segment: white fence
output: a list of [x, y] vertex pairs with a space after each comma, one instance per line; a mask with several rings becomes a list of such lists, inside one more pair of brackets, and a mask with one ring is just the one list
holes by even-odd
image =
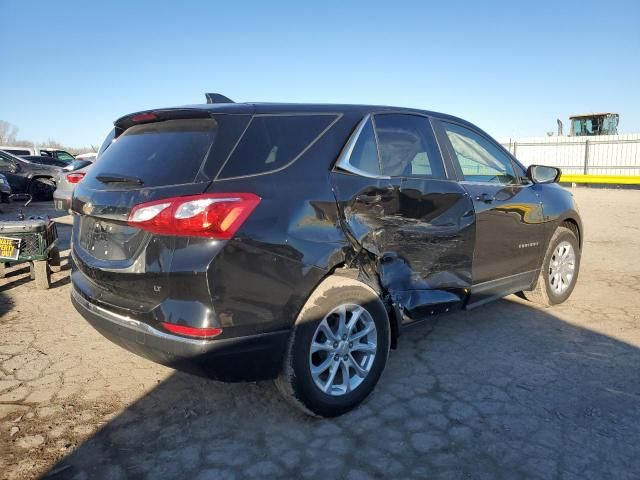
[[556, 166], [562, 169], [563, 173], [570, 174], [619, 175], [640, 175], [640, 134], [619, 135], [584, 137], [573, 137], [561, 136], [511, 139], [507, 141], [501, 140], [501, 144], [517, 157], [524, 165], [537, 164]]

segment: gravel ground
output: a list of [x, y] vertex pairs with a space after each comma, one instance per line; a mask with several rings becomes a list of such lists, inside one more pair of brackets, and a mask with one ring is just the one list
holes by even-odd
[[[111, 344], [86, 324], [69, 303], [68, 269], [56, 274], [51, 291], [36, 291], [24, 267], [0, 283], [0, 478], [177, 478], [214, 479], [263, 477], [310, 478], [506, 478], [621, 479], [640, 477], [640, 214], [640, 191], [580, 189], [574, 190], [584, 218], [586, 238], [579, 284], [567, 304], [543, 310], [513, 296], [479, 309], [443, 317], [436, 323], [419, 325], [404, 333], [373, 396], [356, 411], [334, 420], [315, 420], [292, 410], [278, 395], [271, 383], [222, 384], [179, 373], [137, 357]], [[68, 244], [69, 227], [59, 227], [62, 238]], [[49, 207], [40, 203], [30, 210], [44, 211]]]

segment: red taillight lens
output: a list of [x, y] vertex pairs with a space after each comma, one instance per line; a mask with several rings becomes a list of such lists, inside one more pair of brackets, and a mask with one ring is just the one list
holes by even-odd
[[186, 336], [200, 338], [212, 338], [217, 336], [222, 333], [222, 329], [213, 327], [205, 328], [201, 328], [191, 327], [163, 322], [162, 325], [165, 329], [173, 333]]
[[227, 240], [233, 237], [238, 229], [259, 203], [261, 199], [257, 195], [250, 193], [215, 193], [164, 199], [135, 206], [131, 211], [128, 221], [129, 225], [144, 229], [159, 234], [185, 236], [201, 236]]
[[80, 182], [84, 177], [86, 173], [82, 173], [81, 172], [77, 173], [70, 173], [66, 175], [66, 178], [69, 183], [76, 184]]

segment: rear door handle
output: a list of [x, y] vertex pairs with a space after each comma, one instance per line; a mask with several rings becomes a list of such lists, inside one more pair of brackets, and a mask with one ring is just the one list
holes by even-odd
[[478, 195], [475, 197], [476, 201], [480, 201], [485, 203], [489, 203], [493, 202], [494, 198], [494, 197], [487, 193], [482, 193]]

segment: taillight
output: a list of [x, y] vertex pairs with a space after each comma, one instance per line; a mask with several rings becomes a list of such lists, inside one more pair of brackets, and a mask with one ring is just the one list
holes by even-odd
[[137, 114], [131, 118], [131, 121], [136, 122], [142, 122], [156, 120], [158, 116], [154, 113], [148, 112], [145, 113]]
[[70, 173], [66, 175], [66, 178], [69, 183], [76, 184], [80, 182], [84, 177], [86, 173], [79, 172], [77, 173]]
[[217, 336], [222, 333], [222, 329], [214, 327], [200, 328], [174, 324], [165, 322], [161, 323], [164, 328], [170, 332], [190, 337], [201, 338], [212, 338]]
[[221, 239], [230, 239], [259, 203], [261, 199], [257, 195], [250, 193], [216, 193], [170, 198], [141, 204], [134, 207], [131, 211], [128, 220], [129, 225], [144, 229], [158, 234], [184, 236], [200, 236]]

